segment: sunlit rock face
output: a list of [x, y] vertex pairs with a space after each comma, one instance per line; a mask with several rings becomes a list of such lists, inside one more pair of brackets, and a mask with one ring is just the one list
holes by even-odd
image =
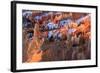
[[65, 61], [78, 60], [82, 60], [91, 59], [91, 19], [89, 14], [87, 13], [83, 13], [65, 12], [53, 12], [31, 11], [26, 12], [26, 16], [24, 12], [23, 17], [23, 33], [22, 31], [23, 39], [23, 48], [22, 53], [23, 51], [23, 55], [22, 59], [23, 63], [41, 62], [52, 61]]

